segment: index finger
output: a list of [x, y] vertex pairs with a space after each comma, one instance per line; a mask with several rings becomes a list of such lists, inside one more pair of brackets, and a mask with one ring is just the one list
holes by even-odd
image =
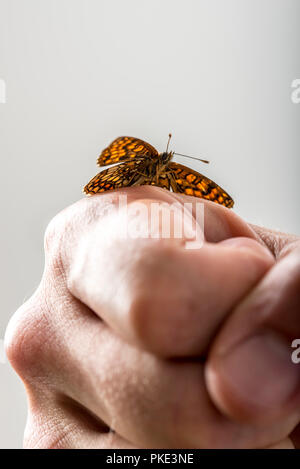
[[[164, 190], [152, 187], [141, 187], [92, 197], [81, 202], [82, 217], [79, 229], [71, 222], [68, 234], [72, 241], [64, 240], [63, 263], [65, 267], [68, 287], [72, 294], [88, 306], [126, 341], [164, 356], [182, 356], [203, 354], [224, 318], [236, 304], [255, 284], [272, 264], [273, 259], [266, 249], [257, 243], [251, 228], [232, 212], [211, 202], [204, 203], [205, 236], [209, 240], [200, 249], [184, 250], [184, 238], [168, 237], [147, 238], [142, 236], [133, 238], [113, 236], [131, 222], [133, 215], [121, 213], [116, 208], [105, 214], [104, 209], [108, 202], [117, 207], [119, 194], [128, 194], [128, 205], [140, 202], [149, 210], [153, 201], [172, 203], [175, 199], [181, 203], [187, 200], [192, 203], [192, 213], [198, 200], [190, 197], [174, 195]], [[147, 222], [148, 216], [139, 220], [140, 226]]]

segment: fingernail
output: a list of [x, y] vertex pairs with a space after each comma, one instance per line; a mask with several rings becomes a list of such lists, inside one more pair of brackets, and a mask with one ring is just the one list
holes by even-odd
[[292, 362], [291, 355], [291, 349], [288, 343], [284, 342], [277, 334], [271, 332], [267, 332], [249, 338], [244, 342], [237, 345], [221, 358], [222, 374], [229, 388], [242, 404], [248, 404], [255, 408], [261, 407], [266, 410], [276, 408], [287, 403], [300, 388], [300, 367]]

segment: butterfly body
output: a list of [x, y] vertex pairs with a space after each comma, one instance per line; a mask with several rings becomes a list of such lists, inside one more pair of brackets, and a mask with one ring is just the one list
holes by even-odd
[[187, 167], [172, 161], [175, 152], [168, 152], [158, 153], [156, 149], [143, 140], [132, 137], [119, 137], [110, 144], [101, 154], [98, 159], [98, 166], [104, 166], [116, 163], [121, 163], [102, 171], [95, 176], [84, 188], [84, 192], [89, 195], [123, 187], [143, 185], [155, 185], [175, 192], [207, 199], [225, 206], [231, 208], [234, 202], [227, 192], [207, 177]]
[[139, 180], [135, 181], [133, 185], [159, 185], [159, 181], [163, 176], [168, 174], [167, 167], [169, 162], [173, 156], [173, 152], [168, 153], [164, 152], [157, 155], [159, 156], [153, 158], [149, 158], [143, 168], [143, 173], [140, 173], [138, 169], [137, 171], [141, 176]]

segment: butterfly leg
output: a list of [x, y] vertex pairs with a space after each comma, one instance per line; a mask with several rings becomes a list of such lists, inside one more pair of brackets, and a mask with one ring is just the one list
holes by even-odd
[[168, 172], [167, 175], [168, 178], [170, 182], [171, 187], [173, 192], [177, 193], [181, 192], [173, 175], [172, 172]]
[[136, 173], [144, 177], [145, 178], [149, 177], [147, 175], [142, 173], [138, 171]]

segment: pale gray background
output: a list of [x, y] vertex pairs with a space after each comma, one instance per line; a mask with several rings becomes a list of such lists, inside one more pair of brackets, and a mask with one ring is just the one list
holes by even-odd
[[[172, 149], [211, 160], [210, 166], [190, 161], [191, 165], [222, 184], [236, 200], [236, 212], [252, 222], [300, 234], [299, 195], [300, 105], [291, 104], [291, 80], [300, 77], [300, 0], [0, 0], [0, 78], [5, 79], [7, 87], [7, 104], [0, 104], [0, 139], [2, 206], [1, 215], [1, 301], [0, 338], [4, 336], [6, 325], [13, 312], [34, 291], [43, 270], [43, 232], [48, 222], [56, 212], [81, 197], [81, 188], [97, 171], [96, 158], [101, 149], [117, 136], [127, 134], [146, 139], [160, 150], [164, 150], [168, 133], [173, 132]], [[25, 395], [19, 380], [7, 364], [0, 366], [0, 447], [20, 447], [26, 415]]]

